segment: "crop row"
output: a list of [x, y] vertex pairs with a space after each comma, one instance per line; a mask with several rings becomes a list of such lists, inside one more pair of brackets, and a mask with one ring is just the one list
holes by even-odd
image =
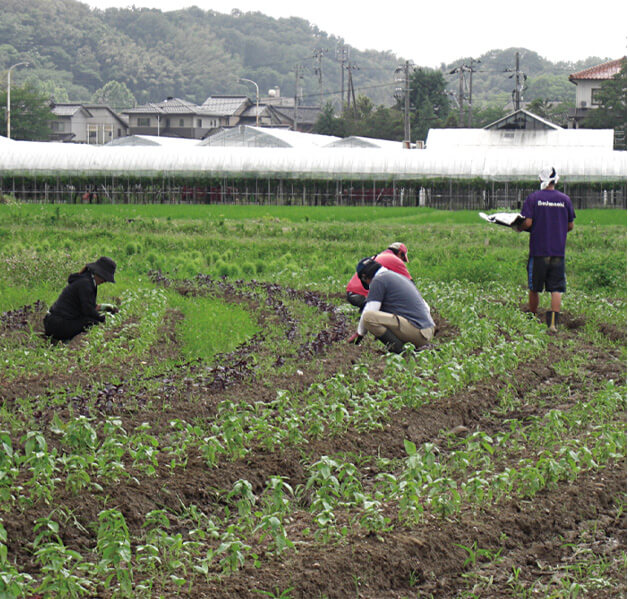
[[[1, 433], [0, 493], [4, 510], [13, 514], [34, 505], [53, 503], [61, 489], [74, 496], [87, 492], [104, 495], [118, 483], [134, 483], [183, 470], [198, 457], [209, 471], [261, 451], [279, 452], [291, 446], [304, 452], [304, 480], [296, 485], [279, 474], [268, 477], [259, 491], [246, 479], [237, 480], [230, 489], [217, 490], [219, 500], [209, 509], [186, 504], [176, 513], [161, 509], [148, 512], [140, 536], [132, 535], [122, 513], [116, 508], [102, 508], [97, 521], [79, 524], [96, 532], [94, 545], [83, 554], [63, 544], [62, 526], [76, 525], [71, 513], [60, 507], [35, 523], [31, 548], [39, 575], [33, 578], [7, 559], [6, 530], [0, 527], [0, 563], [4, 590], [78, 596], [101, 591], [150, 596], [155, 587], [186, 587], [197, 577], [213, 578], [298, 548], [311, 537], [322, 543], [345, 539], [355, 526], [377, 534], [430, 517], [453, 517], [463, 508], [515, 498], [531, 498], [545, 488], [625, 456], [625, 434], [617, 415], [625, 410], [625, 387], [591, 382], [591, 399], [568, 410], [551, 409], [533, 421], [509, 418], [495, 435], [476, 430], [460, 441], [452, 437], [447, 447], [405, 441], [406, 459], [355, 462], [346, 456], [307, 455], [309, 442], [355, 430], [367, 434], [383, 429], [395, 411], [438, 403], [489, 377], [503, 381], [523, 363], [545, 354], [549, 340], [544, 327], [515, 308], [514, 302], [484, 302], [473, 287], [454, 284], [437, 290], [449, 298], [442, 311], [461, 334], [431, 350], [388, 357], [377, 381], [366, 363], [298, 392], [280, 388], [268, 402], [225, 399], [218, 403], [214, 419], [189, 421], [172, 418], [169, 431], [154, 430], [148, 421], [127, 431], [122, 418], [54, 417], [47, 430], [25, 430], [18, 440], [10, 430]], [[309, 302], [319, 311], [328, 309], [319, 297], [271, 285], [237, 284], [201, 278], [188, 285], [187, 292], [244, 295], [262, 305], [283, 323], [283, 336], [293, 343], [301, 334], [287, 302]], [[340, 340], [348, 328], [331, 303], [328, 312], [334, 334], [288, 346], [299, 360]], [[229, 371], [229, 360], [213, 372], [192, 363], [184, 373], [188, 383], [199, 381], [209, 388], [221, 373], [226, 376], [220, 390], [239, 377], [239, 368]], [[108, 349], [102, 347], [107, 327], [88, 335], [87, 365]], [[163, 292], [154, 290], [153, 304], [164, 305]], [[234, 353], [232, 365], [241, 363], [245, 346]], [[561, 364], [567, 374], [574, 374], [577, 362]], [[143, 335], [153, 341], [157, 325], [152, 324]], [[437, 293], [428, 283], [421, 284], [428, 294]], [[243, 365], [242, 379], [254, 374]], [[146, 318], [156, 324], [162, 316]], [[56, 357], [63, 361], [66, 347]], [[133, 355], [143, 353], [135, 345]]]
[[[21, 328], [28, 326], [28, 335], [4, 335], [0, 355], [0, 376], [6, 381], [10, 381], [20, 376], [43, 377], [54, 372], [63, 371], [71, 373], [78, 367], [84, 371], [96, 366], [114, 366], [130, 359], [140, 357], [154, 344], [158, 329], [158, 324], [162, 321], [167, 304], [165, 294], [160, 289], [143, 289], [136, 291], [125, 291], [120, 299], [121, 312], [116, 315], [109, 315], [107, 325], [93, 328], [82, 340], [80, 351], [80, 362], [77, 366], [76, 348], [62, 343], [53, 345], [45, 341], [39, 336], [33, 333], [30, 322], [23, 324]], [[4, 319], [7, 328], [15, 329], [10, 311]], [[37, 305], [31, 309], [39, 311], [42, 318], [41, 308]]]
[[[616, 415], [625, 411], [625, 389], [608, 385], [596, 392], [591, 401], [566, 411], [551, 410], [543, 417], [525, 425], [512, 419], [509, 432], [493, 438], [477, 430], [442, 453], [432, 442], [419, 447], [406, 440], [407, 459], [397, 461], [394, 472], [383, 469], [374, 477], [362, 466], [325, 456], [306, 466], [306, 482], [294, 488], [280, 476], [270, 477], [261, 493], [255, 495], [251, 482], [241, 479], [222, 493], [222, 513], [207, 514], [195, 506], [186, 506], [178, 515], [159, 509], [146, 514], [141, 539], [132, 539], [123, 515], [115, 508], [103, 509], [92, 526], [97, 532], [93, 562], [65, 546], [61, 540], [58, 520], [70, 521], [72, 515], [58, 509], [35, 523], [33, 553], [43, 576], [36, 588], [36, 592], [78, 594], [93, 592], [94, 580], [80, 575], [95, 572], [103, 587], [127, 595], [132, 591], [133, 572], [144, 581], [132, 592], [149, 595], [154, 584], [186, 586], [194, 576], [214, 577], [235, 571], [249, 559], [254, 566], [265, 555], [278, 555], [298, 548], [301, 537], [311, 534], [320, 541], [342, 540], [354, 524], [378, 535], [396, 526], [392, 519], [395, 513], [399, 526], [415, 523], [433, 514], [451, 518], [466, 504], [479, 506], [512, 498], [533, 498], [538, 492], [563, 480], [575, 480], [584, 470], [604, 468], [608, 462], [625, 457], [625, 432]], [[14, 464], [24, 463], [33, 477], [24, 484], [36, 486], [38, 479], [54, 476], [54, 466], [41, 436], [27, 434], [23, 456], [13, 452], [6, 434], [2, 436], [4, 454], [11, 459], [2, 465], [3, 473], [10, 472]], [[107, 421], [108, 440], [94, 454], [99, 468], [110, 462], [112, 469], [120, 471], [123, 432], [117, 422]], [[93, 450], [97, 433], [85, 419], [79, 419], [59, 431], [64, 445], [77, 450]], [[149, 465], [156, 443], [146, 431], [136, 431], [129, 439], [128, 453]], [[18, 585], [22, 592], [33, 581], [6, 561], [6, 547], [2, 580]], [[89, 483], [89, 475], [78, 476], [81, 466], [71, 454], [59, 459], [77, 478], [67, 476], [78, 484]], [[312, 532], [300, 530], [292, 539], [289, 530], [297, 512], [308, 513]], [[514, 466], [501, 467], [506, 457], [520, 455], [523, 443], [534, 458], [519, 458]], [[6, 541], [6, 532], [0, 527], [0, 540]], [[172, 426], [183, 430], [183, 422]]]

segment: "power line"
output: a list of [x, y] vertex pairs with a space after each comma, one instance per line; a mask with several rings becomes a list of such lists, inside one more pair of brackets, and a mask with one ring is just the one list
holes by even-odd
[[[244, 64], [242, 65], [244, 69], [250, 68], [253, 69], [270, 67], [274, 67], [282, 65], [289, 63], [293, 64], [295, 61], [295, 57], [286, 57], [286, 58], [276, 62], [271, 63], [259, 64]], [[308, 56], [297, 57], [296, 60], [298, 62], [303, 62], [313, 60], [316, 58], [312, 55], [306, 55]]]
[[[393, 81], [387, 83], [368, 86], [355, 87], [355, 90], [359, 92], [364, 90], [375, 89], [386, 87], [394, 86], [398, 85], [399, 82]], [[333, 96], [344, 95], [345, 91], [341, 90], [339, 91], [335, 91], [327, 92], [322, 95], [326, 96]], [[304, 99], [319, 96], [318, 92], [314, 94], [306, 94], [302, 96]]]

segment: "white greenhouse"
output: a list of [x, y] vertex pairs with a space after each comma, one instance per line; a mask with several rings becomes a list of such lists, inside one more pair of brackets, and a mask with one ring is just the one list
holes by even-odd
[[[569, 130], [557, 129], [534, 131], [451, 129], [436, 129], [429, 132], [425, 149], [399, 149], [399, 143], [371, 140], [368, 147], [356, 147], [351, 140], [343, 144], [337, 138], [246, 126], [231, 131], [231, 137], [215, 135], [200, 143], [195, 140], [132, 138], [104, 146], [16, 141], [0, 138], [0, 192], [27, 201], [84, 201], [84, 197], [113, 202], [240, 202], [245, 203], [422, 205], [449, 208], [484, 208], [517, 206], [536, 185], [538, 171], [545, 165], [554, 166], [560, 176], [560, 186], [571, 195], [577, 206], [626, 206], [626, 152], [612, 150], [612, 131]], [[211, 139], [222, 142], [205, 145]], [[239, 142], [247, 138], [252, 144]]]

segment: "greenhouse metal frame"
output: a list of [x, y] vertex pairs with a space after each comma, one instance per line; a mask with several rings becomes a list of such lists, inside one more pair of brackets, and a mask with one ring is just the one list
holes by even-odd
[[427, 206], [445, 209], [518, 208], [529, 193], [538, 187], [537, 173], [542, 165], [552, 164], [560, 174], [559, 187], [572, 197], [576, 208], [611, 207], [626, 208], [626, 153], [599, 148], [513, 148], [447, 148], [411, 150], [344, 148], [246, 148], [194, 146], [168, 146], [96, 147], [83, 145], [5, 140], [0, 143], [0, 197], [9, 196], [24, 202], [73, 203], [215, 203], [233, 204]]

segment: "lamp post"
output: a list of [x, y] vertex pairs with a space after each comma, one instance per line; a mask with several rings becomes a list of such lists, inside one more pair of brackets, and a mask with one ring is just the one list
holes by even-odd
[[7, 109], [6, 113], [7, 121], [7, 138], [11, 139], [11, 125], [10, 121], [11, 111], [11, 71], [15, 68], [19, 66], [28, 66], [28, 62], [21, 62], [13, 65], [8, 69], [7, 74]]
[[249, 79], [243, 78], [238, 79], [241, 81], [252, 83], [254, 86], [255, 84], [256, 92], [256, 126], [259, 126], [259, 88], [257, 83], [256, 82]]

